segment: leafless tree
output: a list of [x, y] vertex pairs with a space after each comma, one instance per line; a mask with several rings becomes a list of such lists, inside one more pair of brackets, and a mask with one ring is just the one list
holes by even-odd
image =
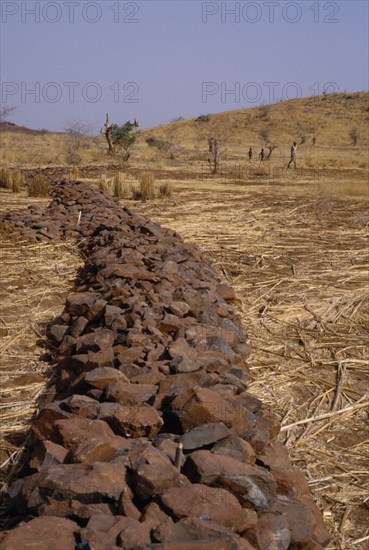
[[82, 158], [80, 152], [86, 142], [86, 138], [92, 135], [92, 125], [80, 122], [75, 122], [70, 124], [65, 128], [65, 132], [68, 136], [68, 139], [66, 143], [66, 159], [69, 164], [75, 165], [81, 162]]
[[0, 122], [2, 122], [6, 120], [10, 115], [12, 113], [16, 110], [16, 107], [12, 106], [5, 106], [0, 108]]

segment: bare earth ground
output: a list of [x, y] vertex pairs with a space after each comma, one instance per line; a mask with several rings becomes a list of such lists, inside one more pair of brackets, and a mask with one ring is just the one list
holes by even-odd
[[[237, 306], [254, 349], [248, 364], [251, 372], [250, 389], [278, 414], [282, 422], [281, 440], [287, 442], [293, 462], [305, 472], [314, 497], [321, 508], [332, 534], [329, 550], [364, 550], [369, 548], [369, 501], [368, 497], [369, 431], [368, 415], [369, 345], [368, 325], [369, 317], [368, 247], [369, 205], [368, 195], [356, 198], [337, 193], [337, 182], [365, 181], [367, 175], [350, 170], [335, 170], [322, 176], [311, 172], [292, 171], [287, 174], [268, 176], [263, 168], [252, 180], [238, 176], [206, 178], [198, 167], [170, 168], [156, 172], [157, 181], [173, 181], [174, 198], [143, 203], [124, 200], [126, 204], [155, 221], [175, 229], [186, 239], [197, 243], [219, 272], [236, 290], [238, 298]], [[19, 443], [13, 436], [24, 434], [35, 407], [31, 400], [43, 389], [42, 375], [48, 366], [38, 359], [44, 350], [36, 345], [46, 323], [62, 309], [65, 297], [80, 263], [75, 247], [67, 244], [42, 246], [22, 243], [21, 247], [3, 236], [2, 257], [5, 262], [1, 287], [6, 299], [0, 320], [2, 329], [0, 344], [4, 357], [1, 377], [4, 389], [0, 414], [3, 421], [0, 436], [0, 464], [5, 474], [15, 457]], [[31, 199], [1, 191], [2, 209], [28, 204]]]

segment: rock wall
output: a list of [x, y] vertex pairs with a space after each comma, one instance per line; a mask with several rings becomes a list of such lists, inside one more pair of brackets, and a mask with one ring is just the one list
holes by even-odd
[[320, 513], [310, 497], [303, 473], [290, 464], [286, 447], [276, 440], [280, 428], [278, 420], [256, 397], [247, 392], [248, 373], [245, 361], [249, 351], [246, 335], [231, 304], [235, 297], [232, 289], [222, 284], [196, 246], [184, 243], [175, 232], [149, 222], [88, 185], [65, 180], [52, 185], [52, 203], [45, 209], [32, 205], [27, 212], [10, 212], [0, 219], [3, 230], [16, 232], [24, 237], [46, 242], [53, 239], [78, 239], [85, 266], [76, 289], [68, 297], [63, 315], [48, 329], [56, 360], [47, 398], [33, 424], [31, 454], [20, 475], [9, 488], [15, 527], [0, 535], [2, 549], [31, 548], [37, 539], [37, 550], [101, 549], [224, 550], [274, 550], [295, 549], [318, 550], [329, 541]]

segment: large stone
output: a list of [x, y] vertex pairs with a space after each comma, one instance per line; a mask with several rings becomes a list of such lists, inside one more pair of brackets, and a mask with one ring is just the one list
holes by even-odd
[[206, 518], [219, 524], [228, 527], [237, 532], [242, 532], [250, 527], [250, 513], [254, 515], [254, 512], [242, 508], [235, 496], [223, 489], [209, 487], [197, 484], [194, 484], [186, 487], [173, 488], [163, 491], [159, 496], [160, 502], [177, 520], [188, 517]]
[[286, 550], [289, 548], [291, 540], [291, 536], [286, 516], [278, 514], [266, 513], [259, 518], [257, 529], [257, 540], [260, 550]]
[[218, 486], [222, 486], [231, 491], [240, 498], [257, 509], [264, 509], [269, 507], [274, 503], [276, 496], [275, 483], [269, 472], [265, 469], [255, 466], [245, 464], [228, 456], [213, 453], [205, 450], [196, 451], [189, 455], [184, 466], [183, 471], [193, 482], [200, 483], [212, 484], [216, 482]]
[[29, 522], [25, 523], [10, 531], [6, 531], [0, 535], [0, 545], [3, 550], [50, 550], [51, 547], [54, 550], [75, 550], [76, 544], [76, 537], [79, 532], [79, 526], [71, 520], [58, 517], [49, 517], [45, 516], [33, 519]]
[[254, 450], [250, 444], [239, 437], [232, 434], [226, 438], [221, 440], [216, 443], [212, 449], [213, 453], [221, 454], [229, 456], [241, 462], [244, 462], [251, 465], [255, 463], [256, 459], [256, 455]]
[[95, 388], [101, 389], [105, 389], [108, 385], [116, 383], [120, 381], [127, 382], [127, 379], [122, 372], [117, 369], [109, 367], [100, 367], [93, 370], [89, 372], [84, 375], [84, 381], [89, 385]]
[[176, 397], [171, 404], [171, 409], [180, 422], [184, 431], [188, 431], [194, 427], [209, 423], [223, 422], [227, 427], [231, 426], [235, 418], [235, 412], [232, 406], [216, 392], [212, 389], [196, 387], [189, 389]]
[[154, 464], [140, 464], [134, 471], [134, 477], [133, 475], [135, 491], [139, 498], [145, 500], [153, 496], [170, 487], [178, 487], [180, 484], [180, 477], [176, 468], [170, 464], [162, 463], [158, 463]]
[[223, 422], [218, 423], [211, 423], [196, 427], [183, 435], [180, 440], [184, 450], [189, 450], [196, 449], [207, 446], [224, 439], [232, 433]]
[[105, 398], [109, 401], [114, 401], [120, 404], [125, 405], [140, 404], [147, 403], [152, 404], [155, 396], [158, 390], [158, 386], [145, 384], [128, 384], [123, 382], [119, 382], [114, 384], [108, 385], [105, 391]]
[[122, 435], [128, 437], [152, 437], [158, 433], [163, 424], [162, 418], [154, 408], [146, 404], [133, 406], [133, 405], [122, 406], [114, 403], [103, 403], [100, 408], [100, 418], [106, 421], [117, 435]]
[[225, 545], [230, 542], [234, 542], [234, 549], [251, 550], [254, 548], [246, 540], [242, 539], [230, 529], [206, 519], [201, 519], [194, 517], [179, 520], [177, 523], [171, 523], [165, 522], [159, 525], [153, 532], [153, 536], [156, 541], [178, 543], [179, 541], [184, 542], [202, 541], [223, 540]]
[[36, 509], [50, 495], [57, 499], [75, 499], [87, 504], [111, 501], [117, 501], [126, 485], [125, 476], [125, 469], [121, 464], [103, 463], [95, 463], [93, 464], [64, 464], [52, 466], [46, 471], [28, 477], [23, 480], [18, 501], [21, 508], [25, 505], [30, 510]]

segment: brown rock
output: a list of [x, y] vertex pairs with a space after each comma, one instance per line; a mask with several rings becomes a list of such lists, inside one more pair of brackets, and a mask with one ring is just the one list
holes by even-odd
[[100, 403], [96, 400], [90, 397], [83, 395], [76, 394], [60, 402], [60, 406], [63, 410], [85, 418], [96, 419], [99, 413]]
[[288, 527], [286, 516], [278, 514], [265, 513], [261, 516], [258, 522], [257, 529], [257, 541], [261, 550], [287, 550], [289, 547], [291, 539], [290, 531]]
[[139, 526], [142, 525], [136, 520], [122, 516], [105, 515], [101, 514], [91, 515], [91, 517], [85, 529], [81, 529], [81, 539], [83, 543], [88, 543], [91, 548], [97, 548], [100, 550], [109, 550], [115, 546], [121, 532], [127, 529], [129, 534], [133, 524], [137, 529], [138, 539], [137, 543], [143, 543], [150, 542], [150, 539], [144, 538], [140, 539], [139, 535], [142, 531]]
[[128, 517], [121, 521], [124, 525], [124, 526], [118, 537], [118, 546], [126, 550], [129, 550], [140, 545], [148, 544], [151, 542], [150, 529], [145, 523], [141, 523], [136, 519], [130, 518]]
[[[104, 389], [110, 384], [116, 383], [120, 381], [127, 382], [127, 379], [122, 372], [117, 369], [109, 367], [100, 367], [93, 370], [89, 372], [84, 375], [84, 381], [89, 385], [95, 388], [100, 389]], [[104, 351], [99, 353], [105, 353]]]
[[[299, 499], [310, 511], [312, 515], [313, 523], [313, 539], [318, 543], [324, 547], [329, 543], [330, 539], [330, 535], [324, 523], [322, 514], [311, 498], [311, 497], [304, 495]], [[314, 521], [317, 523], [314, 525]]]
[[68, 450], [60, 445], [48, 440], [41, 440], [35, 448], [30, 461], [30, 467], [38, 471], [43, 471], [53, 465], [58, 464], [63, 464], [68, 455]]
[[54, 422], [57, 420], [70, 418], [72, 414], [66, 411], [63, 411], [58, 404], [55, 402], [49, 405], [48, 405], [41, 410], [32, 428], [36, 438], [37, 439], [41, 440], [50, 438], [53, 432], [54, 426]]
[[219, 524], [232, 529], [237, 532], [241, 532], [250, 527], [250, 511], [243, 509], [236, 498], [230, 493], [224, 489], [208, 487], [203, 485], [193, 484], [193, 485], [185, 487], [167, 489], [159, 495], [160, 502], [178, 520], [183, 518], [190, 517], [207, 518]]
[[171, 407], [173, 412], [180, 422], [184, 431], [188, 431], [194, 427], [199, 426], [205, 423], [210, 423], [223, 422], [227, 427], [231, 426], [235, 416], [235, 412], [231, 405], [216, 392], [210, 389], [195, 386], [179, 395], [172, 402]]
[[234, 543], [234, 548], [243, 550], [252, 549], [253, 547], [237, 535], [230, 529], [220, 525], [212, 521], [191, 517], [179, 521], [175, 523], [167, 523], [160, 524], [153, 533], [154, 539], [160, 542], [187, 542], [212, 540], [223, 541], [225, 545], [230, 542]]
[[224, 423], [221, 422], [217, 423], [210, 423], [199, 426], [193, 429], [181, 436], [180, 440], [183, 445], [183, 450], [189, 450], [201, 448], [224, 439], [232, 433], [230, 431]]
[[229, 456], [241, 462], [245, 462], [247, 464], [254, 464], [256, 460], [256, 455], [254, 450], [250, 444], [241, 438], [234, 435], [230, 435], [230, 436], [216, 443], [212, 449], [213, 453], [225, 455]]
[[154, 408], [148, 405], [123, 406], [113, 403], [102, 403], [100, 410], [100, 418], [106, 421], [111, 427], [115, 434], [132, 437], [152, 437], [158, 433], [163, 424], [163, 420]]
[[141, 499], [145, 500], [159, 493], [165, 489], [172, 487], [178, 487], [180, 484], [180, 478], [177, 470], [172, 464], [159, 463], [154, 464], [140, 464], [134, 471], [135, 492]]
[[298, 500], [285, 498], [279, 499], [277, 507], [279, 512], [286, 515], [288, 526], [291, 533], [291, 543], [300, 545], [304, 545], [308, 543], [312, 540], [313, 532], [313, 528], [316, 524], [316, 520], [312, 516], [311, 510]]
[[154, 397], [158, 390], [158, 386], [145, 384], [130, 384], [119, 382], [114, 384], [108, 385], [105, 391], [105, 398], [109, 401], [114, 401], [120, 404], [125, 405], [140, 404], [147, 403], [152, 404]]
[[80, 316], [73, 320], [73, 321], [70, 327], [70, 332], [73, 337], [76, 338], [81, 335], [87, 326], [89, 322], [87, 318], [82, 316]]
[[54, 342], [60, 343], [63, 339], [68, 330], [68, 325], [52, 325], [49, 329], [49, 333], [51, 337], [56, 341]]
[[79, 531], [79, 526], [71, 520], [58, 517], [45, 517], [39, 517], [21, 525], [10, 531], [5, 531], [0, 539], [0, 543], [2, 550], [30, 549], [33, 548], [39, 550], [50, 550], [51, 538], [52, 536], [52, 546], [53, 550], [74, 550], [76, 545], [76, 540], [75, 536]]
[[59, 500], [72, 499], [87, 503], [95, 503], [106, 502], [106, 499], [117, 502], [126, 485], [125, 478], [125, 469], [121, 464], [102, 463], [92, 464], [64, 464], [53, 466], [46, 471], [24, 478], [18, 501], [21, 507], [23, 502], [31, 510], [38, 507], [46, 497], [50, 495]]

